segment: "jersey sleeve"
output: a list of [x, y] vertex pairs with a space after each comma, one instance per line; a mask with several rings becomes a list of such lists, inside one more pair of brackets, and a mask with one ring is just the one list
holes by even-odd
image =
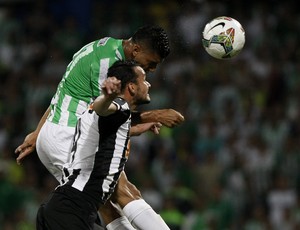
[[121, 111], [123, 112], [127, 110], [131, 111], [130, 110], [128, 103], [122, 98], [118, 97], [119, 98], [114, 99], [113, 104], [115, 104], [117, 107], [117, 111]]

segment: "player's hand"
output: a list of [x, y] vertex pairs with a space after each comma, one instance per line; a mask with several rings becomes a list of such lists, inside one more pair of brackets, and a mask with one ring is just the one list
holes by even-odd
[[159, 134], [160, 130], [160, 129], [162, 125], [160, 122], [148, 122], [150, 123], [137, 124], [131, 127], [130, 130], [130, 135], [133, 136], [137, 136], [147, 131], [150, 131], [157, 135]]
[[19, 146], [16, 148], [15, 153], [19, 155], [18, 156], [16, 160], [17, 164], [21, 164], [21, 162], [23, 159], [24, 158], [35, 150], [36, 144], [36, 142], [38, 134], [34, 131], [26, 136], [23, 143]]
[[162, 124], [158, 122], [153, 124], [152, 125], [149, 130], [153, 132], [154, 134], [158, 135], [160, 133], [160, 129], [162, 126]]
[[102, 92], [107, 96], [115, 97], [116, 96], [120, 93], [121, 89], [121, 81], [119, 80], [115, 77], [108, 77], [103, 83], [101, 89], [102, 87]]
[[157, 121], [161, 123], [165, 126], [171, 128], [176, 126], [180, 124], [185, 120], [183, 115], [177, 111], [173, 109], [162, 109], [160, 110], [156, 110], [157, 116]]

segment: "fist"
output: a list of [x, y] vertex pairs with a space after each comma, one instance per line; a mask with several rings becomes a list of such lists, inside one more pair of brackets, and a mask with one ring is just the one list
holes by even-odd
[[101, 88], [103, 93], [106, 95], [113, 96], [115, 96], [119, 94], [121, 90], [121, 81], [119, 80], [115, 77], [108, 77], [103, 83]]

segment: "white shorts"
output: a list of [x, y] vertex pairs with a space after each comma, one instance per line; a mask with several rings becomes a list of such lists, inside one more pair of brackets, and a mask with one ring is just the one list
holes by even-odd
[[75, 127], [70, 127], [58, 125], [53, 123], [49, 121], [46, 121], [40, 131], [37, 139], [36, 148], [39, 158], [44, 165], [55, 178], [61, 183], [63, 165], [68, 162], [69, 157], [74, 134], [75, 132]]

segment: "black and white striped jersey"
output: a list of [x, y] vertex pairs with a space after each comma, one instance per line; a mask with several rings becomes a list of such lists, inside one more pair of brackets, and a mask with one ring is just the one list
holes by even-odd
[[115, 113], [105, 117], [99, 116], [92, 110], [88, 110], [82, 115], [77, 124], [72, 148], [69, 161], [64, 167], [64, 184], [61, 186], [71, 186], [80, 191], [85, 198], [97, 205], [105, 203], [114, 190], [115, 186], [128, 158], [130, 145], [129, 134], [131, 123], [131, 113], [127, 103], [123, 98], [118, 98], [113, 101], [118, 108]]

